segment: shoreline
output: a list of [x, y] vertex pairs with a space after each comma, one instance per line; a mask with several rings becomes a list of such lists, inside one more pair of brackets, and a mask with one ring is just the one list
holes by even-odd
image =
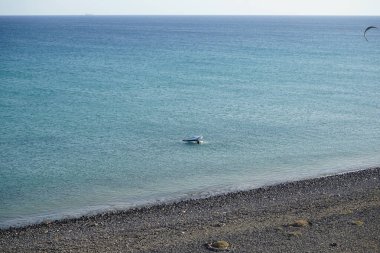
[[[46, 223], [74, 220], [110, 214], [115, 214], [157, 206], [166, 205], [170, 205], [181, 202], [187, 201], [207, 199], [213, 197], [217, 197], [223, 195], [233, 194], [241, 192], [246, 192], [263, 188], [274, 187], [279, 185], [308, 180], [314, 180], [327, 177], [343, 175], [344, 174], [360, 172], [361, 171], [379, 168], [376, 165], [371, 167], [358, 167], [330, 173], [323, 173], [319, 175], [300, 178], [294, 180], [274, 181], [253, 187], [246, 187], [235, 188], [229, 187], [218, 190], [214, 192], [201, 192], [185, 194], [181, 197], [175, 196], [166, 199], [148, 200], [139, 204], [132, 204], [129, 206], [122, 206], [116, 207], [110, 204], [108, 208], [97, 207], [91, 208], [90, 207], [67, 212], [47, 214], [46, 215], [36, 216], [11, 220], [0, 225], [0, 231], [5, 230], [37, 226]], [[10, 225], [3, 225], [8, 224]]]
[[[0, 229], [0, 249], [5, 252], [30, 251], [91, 251], [108, 252], [112, 251], [125, 252], [209, 252], [204, 243], [215, 240], [227, 240], [237, 252], [251, 252], [249, 245], [255, 245], [257, 252], [278, 252], [282, 250], [288, 250], [316, 252], [315, 246], [321, 251], [330, 250], [332, 246], [338, 252], [344, 251], [353, 252], [375, 252], [380, 249], [380, 237], [376, 231], [380, 231], [380, 168], [369, 168], [369, 169], [291, 182], [287, 182], [248, 190], [227, 193], [199, 199], [192, 199], [145, 206], [126, 210], [106, 212], [89, 216], [51, 221], [21, 227]], [[287, 225], [298, 219], [305, 219], [309, 222], [306, 227], [296, 228]], [[352, 225], [358, 220], [361, 225]]]

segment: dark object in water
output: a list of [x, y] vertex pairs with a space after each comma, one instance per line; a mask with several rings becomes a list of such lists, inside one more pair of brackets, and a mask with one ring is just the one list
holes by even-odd
[[364, 32], [364, 37], [366, 40], [367, 42], [368, 40], [366, 37], [366, 32], [371, 29], [376, 29], [378, 28], [374, 26], [370, 26], [366, 28]]
[[192, 137], [183, 139], [184, 142], [197, 142], [195, 143], [199, 144], [203, 143], [203, 136], [194, 136]]

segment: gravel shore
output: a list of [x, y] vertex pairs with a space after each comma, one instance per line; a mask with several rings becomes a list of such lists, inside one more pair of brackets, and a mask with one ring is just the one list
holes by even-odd
[[228, 242], [227, 250], [233, 252], [380, 252], [380, 167], [338, 175], [281, 184], [252, 190], [226, 194], [198, 200], [191, 200], [147, 207], [74, 219], [55, 221], [19, 228], [0, 230], [0, 252], [211, 252], [207, 244], [222, 240]]

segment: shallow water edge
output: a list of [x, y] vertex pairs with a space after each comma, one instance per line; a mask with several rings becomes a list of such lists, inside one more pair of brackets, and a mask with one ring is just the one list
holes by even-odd
[[[321, 175], [317, 177], [312, 177], [300, 179], [293, 181], [275, 182], [271, 184], [267, 184], [257, 187], [252, 188], [236, 189], [231, 191], [225, 190], [221, 190], [217, 192], [206, 192], [188, 195], [176, 198], [170, 198], [163, 200], [158, 200], [134, 205], [127, 207], [120, 207], [112, 209], [108, 207], [99, 207], [95, 209], [84, 209], [76, 212], [76, 214], [69, 214], [65, 213], [52, 215], [48, 216], [34, 217], [28, 220], [14, 220], [1, 225], [0, 230], [7, 231], [5, 230], [34, 228], [52, 224], [57, 224], [74, 223], [80, 221], [103, 219], [101, 217], [108, 217], [112, 216], [127, 215], [130, 213], [139, 213], [143, 214], [152, 210], [167, 209], [180, 205], [197, 205], [200, 203], [204, 203], [210, 200], [229, 198], [233, 198], [234, 196], [255, 194], [257, 192], [268, 190], [268, 189], [276, 191], [292, 187], [303, 188], [316, 182], [331, 180], [332, 185], [336, 181], [340, 181], [345, 178], [351, 178], [376, 172], [380, 174], [380, 167], [376, 166], [368, 168], [358, 168], [347, 171]], [[322, 188], [320, 192], [324, 192]]]

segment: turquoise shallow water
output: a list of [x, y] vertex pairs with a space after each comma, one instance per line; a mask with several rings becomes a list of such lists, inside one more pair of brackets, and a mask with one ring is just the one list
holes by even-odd
[[[370, 30], [367, 43], [361, 34], [366, 26], [380, 24], [380, 17], [144, 17], [69, 16], [65, 17], [0, 17], [0, 226], [18, 225], [50, 218], [58, 218], [181, 198], [200, 197], [222, 192], [257, 187], [267, 184], [342, 172], [372, 166], [380, 165], [380, 31]], [[206, 138], [203, 145], [182, 144], [182, 137], [200, 133]]]

